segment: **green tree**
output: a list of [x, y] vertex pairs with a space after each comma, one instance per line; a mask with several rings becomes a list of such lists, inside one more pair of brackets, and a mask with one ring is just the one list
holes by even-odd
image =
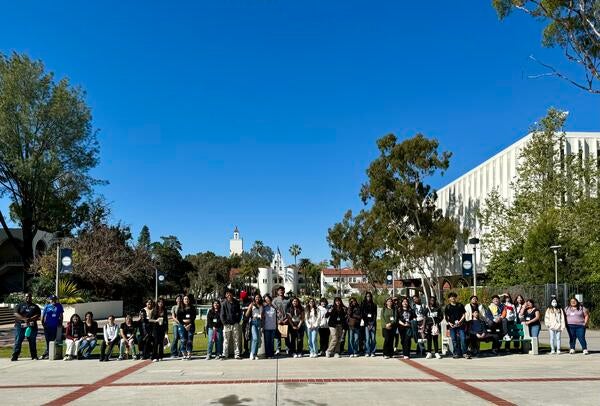
[[302, 250], [302, 249], [298, 244], [294, 244], [289, 248], [290, 256], [291, 254], [294, 258], [294, 262], [297, 269], [297, 257], [301, 254]]
[[314, 297], [320, 294], [320, 279], [322, 267], [321, 265], [313, 263], [310, 259], [306, 258], [301, 258], [298, 265], [299, 271], [303, 276], [305, 281], [306, 293], [310, 296]]
[[261, 263], [268, 264], [272, 261], [274, 257], [274, 253], [273, 249], [265, 245], [262, 241], [258, 240], [253, 243], [253, 245], [250, 250], [250, 255], [254, 257], [259, 258]]
[[514, 10], [518, 10], [545, 24], [542, 34], [542, 45], [546, 47], [557, 47], [562, 49], [568, 61], [580, 65], [584, 71], [585, 79], [581, 81], [572, 79], [551, 66], [542, 62], [538, 62], [550, 70], [542, 76], [555, 76], [566, 80], [578, 87], [591, 93], [599, 94], [600, 90], [594, 87], [595, 82], [600, 79], [600, 0], [581, 0], [577, 1], [557, 0], [493, 0], [492, 3], [500, 19], [504, 19]]
[[185, 260], [192, 265], [193, 269], [188, 276], [190, 283], [190, 290], [198, 300], [205, 300], [211, 297], [216, 297], [223, 292], [229, 281], [229, 274], [230, 266], [229, 259], [221, 256], [218, 256], [211, 252], [205, 252], [186, 256]]
[[165, 273], [166, 281], [164, 289], [167, 293], [177, 294], [183, 292], [189, 285], [188, 274], [190, 270], [189, 264], [184, 261], [181, 254], [182, 248], [181, 243], [176, 236], [160, 236], [161, 241], [152, 243], [152, 254], [158, 269]]
[[137, 247], [145, 250], [150, 251], [151, 247], [151, 238], [149, 229], [147, 225], [144, 225], [141, 230], [138, 239], [137, 243]]
[[91, 112], [84, 99], [86, 94], [80, 88], [71, 86], [67, 78], [56, 81], [53, 74], [45, 71], [42, 61], [33, 61], [27, 56], [14, 53], [9, 57], [0, 54], [0, 197], [7, 196], [10, 201], [10, 218], [23, 229], [23, 244], [18, 243], [9, 231], [4, 213], [0, 212], [0, 221], [11, 242], [19, 252], [27, 269], [33, 258], [33, 240], [38, 230], [57, 231], [67, 235], [88, 216], [94, 187], [102, 183], [89, 175], [90, 170], [98, 164], [99, 147], [92, 126]]

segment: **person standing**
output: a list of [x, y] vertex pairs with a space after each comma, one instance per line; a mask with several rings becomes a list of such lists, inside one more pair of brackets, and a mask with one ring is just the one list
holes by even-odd
[[275, 333], [277, 329], [277, 311], [273, 305], [271, 296], [268, 294], [264, 294], [264, 300], [262, 320], [263, 333], [265, 344], [265, 355], [267, 359], [273, 358], [275, 354], [274, 349], [274, 345]]
[[426, 334], [425, 329], [426, 325], [425, 321], [426, 315], [426, 306], [421, 303], [421, 297], [417, 295], [413, 295], [413, 304], [412, 309], [415, 316], [411, 321], [411, 328], [412, 336], [414, 340], [417, 345], [417, 353], [421, 355], [425, 355], [425, 350]]
[[565, 312], [558, 305], [557, 298], [552, 298], [550, 305], [546, 310], [544, 317], [544, 325], [548, 328], [549, 332], [550, 344], [551, 350], [550, 354], [561, 354], [561, 333], [565, 328]]
[[36, 339], [38, 331], [37, 321], [41, 318], [41, 311], [39, 307], [32, 302], [32, 297], [31, 293], [25, 293], [25, 302], [20, 304], [16, 307], [14, 315], [15, 319], [14, 329], [15, 333], [15, 339], [11, 361], [17, 361], [21, 351], [22, 343], [26, 337], [29, 343], [30, 355], [32, 360], [37, 360], [37, 346]]
[[467, 352], [465, 338], [465, 330], [464, 326], [465, 318], [465, 307], [461, 304], [457, 302], [457, 294], [454, 292], [449, 292], [448, 297], [449, 302], [445, 307], [444, 312], [444, 316], [450, 330], [450, 336], [452, 340], [454, 351], [453, 358], [463, 357], [469, 359], [471, 358]]
[[151, 319], [151, 315], [154, 308], [154, 302], [151, 298], [146, 301], [146, 306], [140, 311], [139, 318], [139, 329], [140, 337], [139, 348], [141, 353], [144, 360], [151, 358], [153, 347], [152, 325], [149, 320]]
[[341, 339], [346, 318], [346, 309], [342, 302], [341, 297], [336, 297], [334, 300], [333, 307], [327, 312], [326, 317], [328, 317], [328, 321], [330, 333], [329, 344], [326, 354], [327, 358], [333, 355], [337, 358], [341, 357], [340, 351], [341, 345]]
[[224, 334], [223, 359], [227, 359], [229, 356], [229, 350], [232, 343], [234, 347], [234, 353], [235, 359], [241, 359], [241, 334], [240, 323], [242, 315], [241, 311], [240, 304], [233, 296], [233, 292], [230, 290], [226, 290], [225, 298], [221, 306], [220, 317], [223, 324]]
[[396, 309], [393, 304], [393, 299], [390, 297], [386, 299], [384, 308], [382, 310], [381, 320], [382, 320], [383, 329], [382, 329], [384, 341], [383, 348], [383, 353], [384, 359], [391, 359], [394, 355], [394, 348], [395, 332], [397, 328], [397, 318]]
[[361, 304], [362, 329], [364, 328], [365, 341], [364, 352], [366, 357], [374, 357], [376, 350], [376, 330], [377, 310], [377, 306], [373, 300], [372, 292], [367, 292]]
[[350, 297], [349, 304], [347, 312], [348, 332], [348, 347], [349, 357], [358, 357], [359, 355], [360, 324], [362, 319], [361, 310], [356, 298]]
[[573, 297], [570, 300], [569, 305], [565, 308], [567, 328], [569, 336], [570, 355], [575, 353], [576, 340], [578, 340], [582, 348], [584, 355], [589, 355], [588, 351], [586, 337], [585, 339], [586, 328], [589, 321], [589, 311], [579, 302], [577, 298]]
[[541, 313], [537, 308], [533, 299], [528, 299], [525, 304], [524, 319], [523, 324], [529, 327], [529, 333], [531, 337], [538, 337], [541, 329], [541, 322], [540, 324], [541, 317]]
[[179, 308], [182, 304], [182, 300], [183, 296], [181, 295], [177, 295], [175, 300], [176, 302], [174, 306], [171, 309], [172, 334], [173, 338], [171, 343], [170, 352], [170, 358], [175, 358], [179, 356], [178, 345], [180, 340], [179, 331], [179, 322], [177, 318], [177, 313]]
[[403, 359], [410, 359], [411, 344], [412, 342], [411, 337], [413, 330], [413, 326], [412, 322], [415, 318], [415, 314], [413, 309], [410, 305], [408, 298], [405, 297], [401, 302], [400, 307], [397, 312], [398, 318], [398, 325], [401, 339]]
[[50, 303], [46, 304], [42, 312], [42, 325], [44, 329], [44, 333], [46, 344], [46, 349], [41, 359], [47, 359], [49, 355], [49, 350], [50, 342], [56, 341], [58, 333], [59, 327], [62, 328], [64, 310], [61, 304], [60, 304], [56, 295], [52, 295], [48, 298]]
[[221, 306], [220, 301], [216, 300], [212, 302], [212, 306], [207, 315], [207, 339], [208, 337], [207, 354], [206, 359], [209, 360], [212, 358], [213, 350], [213, 345], [216, 354], [216, 358], [221, 358], [223, 351], [223, 325], [220, 318], [220, 312]]
[[330, 332], [328, 321], [328, 315], [329, 307], [328, 302], [326, 298], [321, 298], [318, 308], [319, 315], [320, 319], [319, 330], [319, 350], [321, 356], [325, 356], [328, 347]]
[[84, 336], [81, 341], [79, 348], [82, 357], [88, 360], [97, 343], [96, 335], [98, 331], [98, 324], [93, 318], [93, 312], [87, 312], [84, 317], [85, 317], [84, 326]]
[[317, 308], [315, 299], [310, 299], [305, 309], [305, 322], [307, 330], [309, 351], [310, 353], [310, 357], [314, 358], [318, 357], [317, 336], [320, 324], [320, 314]]
[[191, 360], [191, 356], [193, 348], [193, 342], [195, 331], [195, 320], [197, 316], [197, 312], [195, 306], [192, 304], [190, 295], [185, 295], [183, 298], [183, 302], [178, 310], [179, 334], [181, 341], [180, 351], [182, 360]]
[[[115, 319], [114, 315], [108, 315], [108, 322], [103, 328], [103, 341], [101, 345], [101, 351], [100, 362], [109, 361], [110, 356], [115, 345], [119, 343], [120, 339], [119, 332], [119, 326], [115, 323]], [[105, 352], [108, 346], [108, 353]]]
[[434, 349], [433, 353], [437, 359], [441, 359], [441, 355], [439, 351], [439, 338], [440, 326], [443, 316], [442, 310], [437, 302], [436, 298], [432, 296], [429, 300], [426, 316], [426, 327], [427, 349], [426, 359], [432, 359], [432, 343]]
[[255, 294], [253, 303], [250, 303], [246, 311], [246, 316], [250, 325], [250, 333], [251, 337], [249, 359], [254, 360], [258, 359], [258, 351], [261, 345], [262, 325], [262, 316], [263, 312], [262, 297], [260, 294]]
[[303, 353], [304, 328], [305, 318], [304, 310], [298, 298], [294, 297], [291, 301], [291, 306], [287, 314], [288, 324], [290, 350], [294, 358], [301, 358]]
[[[277, 315], [278, 325], [287, 325], [287, 314], [289, 307], [289, 300], [285, 298], [285, 288], [281, 285], [277, 290], [277, 297], [273, 301], [273, 305], [277, 311]], [[281, 333], [276, 329], [275, 338], [275, 356], [279, 355], [282, 349], [281, 341]], [[288, 335], [285, 339], [286, 345], [286, 351], [289, 352], [289, 332]]]
[[156, 303], [156, 305], [152, 312], [150, 321], [152, 325], [153, 339], [153, 343], [154, 347], [152, 353], [152, 362], [157, 362], [162, 360], [164, 356], [164, 341], [165, 335], [168, 330], [168, 313], [163, 298], [159, 298]]

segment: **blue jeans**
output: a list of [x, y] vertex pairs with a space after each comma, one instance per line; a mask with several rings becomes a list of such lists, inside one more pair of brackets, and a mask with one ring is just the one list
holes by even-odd
[[179, 325], [179, 334], [181, 342], [180, 347], [180, 353], [191, 353], [193, 348], [193, 340], [195, 329], [194, 324], [191, 324], [190, 330], [186, 330], [183, 325]]
[[[16, 359], [20, 355], [22, 344], [25, 338], [25, 334], [26, 326], [22, 326], [19, 324], [15, 324], [15, 340], [13, 350], [12, 358]], [[38, 331], [37, 326], [31, 328], [31, 334], [27, 339], [29, 344], [30, 354], [32, 358], [37, 358], [36, 336]]]
[[250, 354], [256, 356], [258, 355], [258, 351], [260, 347], [261, 337], [261, 319], [255, 319], [251, 321], [251, 337]]
[[173, 338], [171, 344], [170, 350], [171, 356], [177, 356], [178, 354], [178, 341], [180, 341], [179, 329], [179, 325], [177, 324], [173, 324], [172, 329]]
[[360, 332], [359, 328], [354, 328], [350, 327], [348, 333], [348, 353], [351, 355], [355, 354], [358, 355], [359, 353], [359, 340]]
[[268, 359], [269, 358], [274, 356], [274, 346], [275, 332], [278, 330], [264, 330], [263, 333], [264, 333], [265, 347], [265, 355]]
[[583, 350], [587, 350], [587, 343], [585, 337], [585, 326], [579, 325], [568, 324], [567, 329], [569, 337], [569, 345], [570, 349], [575, 349], [576, 344], [576, 340], [578, 340]]
[[371, 327], [370, 329], [369, 326], [365, 326], [365, 355], [369, 354], [373, 354], [374, 356], [376, 349], [376, 324], [374, 323]]
[[529, 326], [529, 330], [531, 338], [532, 337], [539, 337], [540, 329], [541, 331], [541, 325], [539, 324], [535, 324], [537, 325], [533, 325]]
[[[210, 356], [212, 355], [213, 343], [215, 347], [215, 353], [220, 356], [223, 352], [223, 328], [212, 328], [212, 327], [208, 329], [208, 338], [207, 355]], [[216, 342], [215, 340], [216, 337]]]
[[[462, 356], [467, 353], [465, 338], [465, 332], [463, 327], [456, 327], [450, 329], [450, 335], [452, 340], [454, 351], [454, 355]], [[460, 343], [457, 342], [460, 338]]]
[[87, 339], [82, 340], [81, 345], [80, 343], [79, 349], [80, 353], [86, 358], [89, 358], [91, 354], [97, 343], [97, 341], [94, 337], [93, 339], [88, 341]]
[[309, 329], [307, 330], [308, 338], [308, 345], [310, 354], [316, 354], [318, 351], [317, 344], [317, 340], [318, 328], [313, 328], [315, 329]]

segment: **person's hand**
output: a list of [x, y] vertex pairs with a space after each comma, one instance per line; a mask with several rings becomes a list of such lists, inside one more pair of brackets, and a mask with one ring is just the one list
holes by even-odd
[[391, 329], [391, 325], [392, 327], [391, 323], [388, 323], [385, 325], [386, 329]]

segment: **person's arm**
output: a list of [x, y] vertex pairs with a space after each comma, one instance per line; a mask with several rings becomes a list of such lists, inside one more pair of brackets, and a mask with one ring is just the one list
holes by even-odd
[[584, 327], [587, 327], [589, 320], [589, 311], [584, 307], [583, 306], [584, 318]]
[[535, 314], [534, 312], [535, 316], [529, 323], [533, 323], [538, 322], [541, 318], [541, 314], [539, 310], [540, 309], [536, 309]]
[[245, 317], [251, 317], [253, 308], [254, 306], [254, 304], [250, 304], [247, 309], [245, 313]]
[[220, 316], [219, 314], [222, 324], [224, 325], [226, 324], [226, 320], [225, 316], [226, 316], [225, 312], [225, 308], [227, 304], [227, 303], [225, 300], [221, 305], [220, 312]]
[[41, 315], [41, 311], [39, 307], [40, 306], [35, 305], [35, 310], [36, 308], [35, 314], [30, 317], [28, 321], [31, 322], [36, 322], [40, 319]]

